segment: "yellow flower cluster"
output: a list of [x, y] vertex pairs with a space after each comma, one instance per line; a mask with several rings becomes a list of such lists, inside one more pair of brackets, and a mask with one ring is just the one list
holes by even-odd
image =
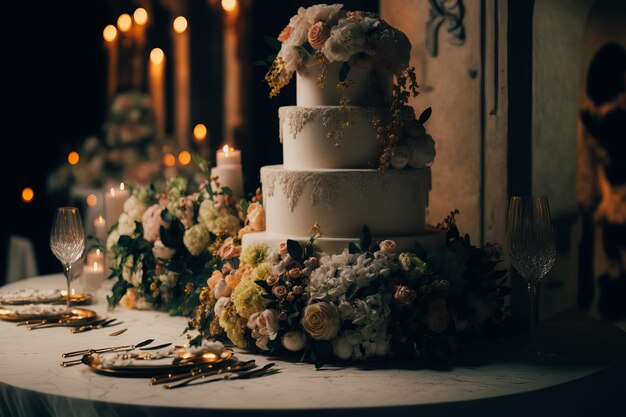
[[236, 313], [235, 306], [231, 305], [224, 308], [219, 319], [219, 325], [223, 328], [231, 342], [241, 348], [247, 348], [247, 342], [244, 336], [245, 325], [242, 325], [242, 321], [240, 316]]
[[255, 283], [254, 273], [250, 273], [243, 276], [240, 283], [233, 291], [231, 295], [231, 299], [237, 312], [241, 316], [248, 319], [253, 313], [263, 311], [269, 302], [269, 300], [263, 297], [265, 293], [264, 289]]
[[241, 264], [249, 265], [255, 267], [265, 261], [266, 259], [269, 248], [266, 244], [260, 243], [254, 243], [246, 247], [241, 254], [240, 258]]

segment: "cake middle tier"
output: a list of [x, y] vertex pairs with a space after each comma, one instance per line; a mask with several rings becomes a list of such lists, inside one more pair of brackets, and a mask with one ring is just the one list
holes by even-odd
[[374, 125], [376, 119], [383, 120], [386, 116], [386, 109], [382, 107], [340, 106], [320, 106], [312, 107], [287, 106], [279, 108], [279, 133], [283, 149], [283, 161], [285, 168], [294, 169], [354, 169], [377, 168], [381, 149]]
[[308, 235], [314, 223], [318, 223], [326, 237], [352, 238], [358, 235], [366, 224], [372, 233], [378, 235], [409, 235], [421, 232], [425, 229], [425, 211], [428, 204], [428, 196], [431, 186], [430, 168], [417, 169], [391, 170], [383, 173], [376, 170], [295, 170], [287, 169], [280, 165], [261, 167], [261, 180], [263, 187], [263, 201], [266, 217], [266, 229], [268, 233], [302, 236]]

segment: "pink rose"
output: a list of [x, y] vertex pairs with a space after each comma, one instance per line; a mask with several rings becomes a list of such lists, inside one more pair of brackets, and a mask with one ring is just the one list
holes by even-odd
[[143, 215], [142, 220], [144, 235], [144, 239], [150, 242], [154, 242], [160, 238], [160, 227], [162, 226], [167, 229], [170, 225], [161, 218], [161, 212], [163, 211], [163, 207], [159, 204], [155, 204], [147, 209]]
[[280, 33], [277, 38], [280, 42], [284, 42], [288, 40], [291, 34], [292, 29], [291, 26], [287, 25]]
[[289, 278], [294, 279], [300, 278], [302, 275], [302, 269], [299, 267], [294, 267], [290, 269], [289, 269], [286, 274]]
[[281, 256], [282, 257], [283, 257], [289, 254], [288, 253], [287, 242], [285, 241], [283, 241], [279, 243], [278, 248], [278, 252]]
[[396, 255], [397, 251], [397, 246], [394, 240], [384, 240], [380, 243], [379, 248], [380, 246], [380, 252], [387, 256], [392, 257]]
[[282, 299], [286, 297], [288, 293], [288, 292], [287, 288], [283, 285], [279, 285], [272, 288], [272, 294], [278, 298], [278, 299]]
[[428, 311], [426, 318], [426, 323], [430, 330], [436, 333], [443, 333], [447, 329], [449, 320], [449, 314], [447, 310], [445, 301], [442, 299], [435, 299], [430, 303]]
[[325, 41], [329, 38], [330, 34], [330, 30], [325, 23], [320, 21], [316, 23], [309, 28], [308, 35], [308, 40], [311, 45], [314, 49], [321, 49], [324, 45]]
[[221, 272], [216, 270], [212, 273], [211, 277], [207, 280], [207, 284], [210, 289], [213, 290], [217, 283], [223, 279], [224, 278], [222, 273]]
[[229, 237], [223, 243], [219, 250], [219, 256], [223, 259], [227, 260], [232, 258], [237, 257], [241, 254], [241, 246], [235, 244], [233, 238]]
[[292, 290], [295, 295], [299, 295], [303, 293], [304, 291], [304, 287], [299, 285], [295, 285]]
[[394, 292], [393, 297], [396, 302], [403, 304], [410, 304], [416, 299], [417, 295], [414, 290], [407, 286], [402, 286], [398, 285], [394, 287]]

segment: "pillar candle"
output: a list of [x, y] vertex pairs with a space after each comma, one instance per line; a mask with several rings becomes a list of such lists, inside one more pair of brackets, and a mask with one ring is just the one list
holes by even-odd
[[105, 27], [103, 33], [107, 54], [107, 103], [111, 103], [118, 87], [118, 32], [115, 26], [109, 25]]
[[104, 253], [101, 249], [97, 248], [97, 249], [87, 252], [87, 263], [88, 265], [92, 265], [96, 262], [99, 266], [104, 264]]
[[229, 187], [233, 192], [233, 197], [235, 201], [243, 197], [244, 193], [243, 184], [243, 175], [241, 163], [241, 152], [226, 145], [223, 148], [217, 151], [216, 160], [217, 161], [216, 166], [211, 169], [211, 177], [218, 177], [218, 182], [221, 187]]
[[150, 52], [149, 73], [149, 90], [152, 100], [154, 110], [156, 129], [156, 136], [158, 141], [163, 141], [165, 134], [165, 56], [161, 48], [155, 48]]
[[130, 197], [130, 191], [124, 187], [124, 183], [120, 183], [119, 187], [112, 187], [105, 193], [105, 221], [109, 226], [117, 223], [120, 215], [123, 211], [124, 202]]
[[101, 287], [104, 276], [104, 270], [103, 265], [97, 262], [92, 263], [84, 266], [81, 276], [81, 281], [83, 288], [85, 292], [92, 292], [97, 290]]
[[224, 133], [227, 143], [233, 143], [235, 131], [242, 123], [240, 96], [241, 70], [241, 64], [238, 58], [238, 38], [236, 28], [238, 13], [238, 8], [226, 11], [224, 18], [223, 56], [225, 84], [223, 97], [225, 114], [224, 115]]
[[99, 215], [94, 221], [94, 234], [97, 239], [102, 240], [106, 239], [107, 233], [107, 229], [106, 222], [103, 216]]
[[185, 149], [189, 148], [190, 131], [190, 90], [189, 31], [187, 27], [187, 21], [183, 16], [179, 16], [174, 21], [173, 45], [174, 53], [174, 86], [175, 94], [174, 99], [175, 119], [174, 117], [175, 124], [174, 128], [176, 138], [181, 149]]

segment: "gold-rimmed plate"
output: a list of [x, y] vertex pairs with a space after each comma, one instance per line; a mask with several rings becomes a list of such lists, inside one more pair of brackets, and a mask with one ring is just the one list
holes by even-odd
[[69, 312], [64, 311], [53, 313], [42, 313], [38, 314], [34, 313], [21, 313], [16, 310], [8, 308], [0, 308], [0, 320], [15, 322], [19, 321], [39, 319], [40, 320], [56, 320], [65, 319], [76, 323], [83, 322], [87, 322], [95, 319], [97, 315], [95, 311], [82, 308], [72, 308]]
[[96, 354], [83, 356], [82, 362], [90, 369], [95, 372], [104, 375], [121, 377], [140, 378], [150, 378], [167, 374], [175, 374], [189, 371], [197, 367], [205, 368], [214, 367], [218, 369], [225, 366], [231, 366], [239, 362], [233, 354], [233, 350], [225, 350], [220, 356], [212, 353], [207, 353], [194, 357], [190, 360], [186, 359], [183, 362], [176, 358], [173, 363], [169, 364], [149, 365], [149, 358], [146, 365], [138, 365], [112, 366], [104, 367], [102, 361]]
[[[15, 306], [31, 304], [65, 304], [67, 301], [67, 291], [62, 291], [60, 296], [48, 298], [34, 298], [30, 299], [26, 298], [14, 300], [1, 301], [0, 304], [4, 305]], [[92, 299], [92, 295], [85, 293], [72, 293], [70, 297], [72, 305], [86, 305], [91, 303]]]

